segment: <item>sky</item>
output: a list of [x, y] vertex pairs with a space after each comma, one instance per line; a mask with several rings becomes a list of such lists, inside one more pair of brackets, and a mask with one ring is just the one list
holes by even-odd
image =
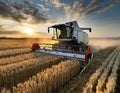
[[50, 36], [52, 35], [47, 33], [47, 28], [52, 25], [56, 24], [63, 23], [71, 21], [77, 21], [80, 27], [91, 27], [92, 29], [92, 33], [89, 33], [89, 36], [92, 37], [120, 37], [120, 29], [119, 31], [120, 23], [120, 0], [0, 0], [0, 37], [5, 37], [3, 36], [12, 37], [36, 37], [40, 38], [45, 37], [52, 37]]

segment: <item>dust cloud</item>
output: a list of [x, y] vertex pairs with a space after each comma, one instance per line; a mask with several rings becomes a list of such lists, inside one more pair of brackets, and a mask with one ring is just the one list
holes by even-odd
[[120, 39], [90, 39], [89, 41], [89, 45], [91, 45], [93, 49], [93, 52], [98, 51], [101, 49], [103, 49], [109, 47], [120, 45]]

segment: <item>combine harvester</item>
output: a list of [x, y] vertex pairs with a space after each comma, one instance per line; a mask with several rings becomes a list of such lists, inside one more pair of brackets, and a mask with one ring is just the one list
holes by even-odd
[[92, 59], [92, 54], [90, 45], [88, 45], [88, 35], [85, 31], [84, 33], [83, 30], [89, 30], [87, 31], [91, 32], [91, 28], [80, 28], [77, 23], [76, 21], [71, 21], [73, 22], [68, 22], [64, 24], [52, 25], [54, 26], [48, 27], [48, 34], [50, 31], [54, 31], [53, 32], [52, 40], [56, 40], [60, 42], [59, 43], [53, 44], [41, 44], [39, 45], [38, 43], [34, 43], [32, 46], [32, 50], [36, 52], [40, 52], [44, 53], [51, 54], [63, 57], [78, 59], [81, 61], [81, 68], [85, 69], [90, 62], [91, 57]]

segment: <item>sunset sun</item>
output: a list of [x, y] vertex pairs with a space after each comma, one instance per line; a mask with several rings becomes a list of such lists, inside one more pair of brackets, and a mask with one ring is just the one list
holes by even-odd
[[33, 30], [29, 28], [25, 28], [24, 31], [25, 34], [32, 35], [34, 34]]

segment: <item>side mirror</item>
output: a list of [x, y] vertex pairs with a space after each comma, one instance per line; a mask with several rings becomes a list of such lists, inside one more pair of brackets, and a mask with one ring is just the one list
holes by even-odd
[[48, 34], [50, 32], [49, 28], [51, 27], [48, 27]]
[[89, 32], [92, 32], [92, 30], [93, 29], [89, 28]]
[[83, 30], [89, 30], [89, 32], [92, 32], [92, 29], [90, 28], [80, 28]]

